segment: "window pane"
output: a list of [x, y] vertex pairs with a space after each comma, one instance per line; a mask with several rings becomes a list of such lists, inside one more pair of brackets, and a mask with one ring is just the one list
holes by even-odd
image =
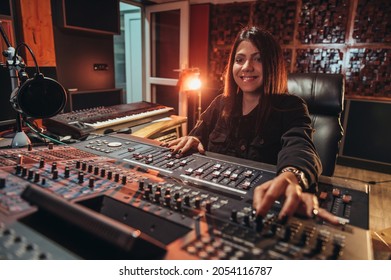
[[178, 79], [178, 72], [173, 70], [179, 69], [179, 54], [180, 24], [180, 10], [171, 10], [162, 12], [152, 13], [151, 18], [152, 19], [151, 44], [152, 55], [151, 60], [151, 77], [171, 78]]

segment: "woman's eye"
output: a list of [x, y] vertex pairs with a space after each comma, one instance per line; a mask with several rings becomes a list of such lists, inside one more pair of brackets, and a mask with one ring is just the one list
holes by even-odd
[[242, 63], [243, 61], [243, 59], [241, 58], [236, 58], [235, 61], [237, 63]]

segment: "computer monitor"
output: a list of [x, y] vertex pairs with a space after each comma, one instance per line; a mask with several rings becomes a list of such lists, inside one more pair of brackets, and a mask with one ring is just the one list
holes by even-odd
[[340, 150], [340, 157], [363, 162], [370, 164], [379, 164], [391, 166], [391, 130], [388, 125], [391, 119], [391, 102], [371, 100], [353, 100], [351, 99], [346, 101], [344, 120], [344, 135], [341, 149]]

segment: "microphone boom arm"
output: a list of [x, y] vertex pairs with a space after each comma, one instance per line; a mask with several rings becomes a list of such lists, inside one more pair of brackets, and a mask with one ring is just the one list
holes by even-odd
[[[19, 56], [15, 54], [15, 48], [12, 47], [10, 42], [3, 28], [1, 20], [0, 23], [0, 32], [8, 48], [8, 49], [3, 51], [3, 56], [6, 57], [6, 64], [10, 71], [11, 87], [12, 87], [11, 98], [18, 90], [19, 85], [19, 81], [18, 70], [24, 72], [25, 65]], [[11, 144], [12, 148], [28, 146], [31, 142], [27, 135], [23, 130], [23, 126], [22, 117], [21, 113], [17, 111], [16, 118], [16, 133], [13, 139]]]

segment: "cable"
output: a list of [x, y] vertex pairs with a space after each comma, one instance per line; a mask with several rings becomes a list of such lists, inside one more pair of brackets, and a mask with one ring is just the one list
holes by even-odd
[[38, 131], [39, 129], [39, 128], [32, 124], [27, 120], [28, 119], [24, 120], [28, 127], [35, 133], [41, 137], [49, 140], [55, 143], [62, 145], [68, 145], [65, 143], [60, 141], [46, 135]]
[[29, 51], [34, 61], [35, 66], [36, 70], [36, 74], [39, 74], [40, 72], [40, 70], [35, 56], [33, 51], [32, 50], [26, 43], [22, 42], [16, 48], [13, 62], [15, 66], [16, 65], [16, 61], [18, 53], [19, 48], [22, 46], [26, 47]]
[[360, 182], [373, 185], [385, 183], [391, 182], [391, 180], [379, 181], [367, 181], [359, 179], [347, 177], [341, 176], [332, 176], [338, 178], [351, 180]]

